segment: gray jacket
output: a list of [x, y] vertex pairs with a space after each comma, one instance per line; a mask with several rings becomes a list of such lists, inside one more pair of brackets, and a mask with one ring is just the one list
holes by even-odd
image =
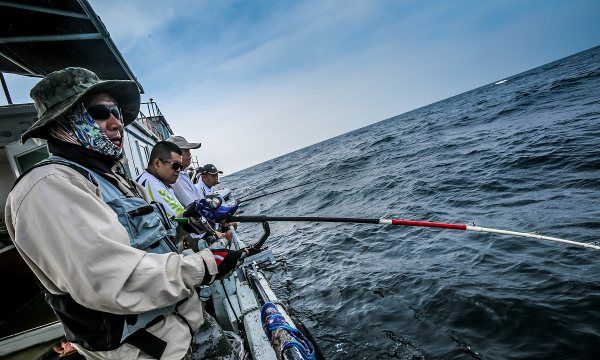
[[[205, 274], [205, 265], [211, 275], [217, 274], [217, 266], [211, 252], [207, 250], [187, 256], [174, 253], [164, 254], [153, 254], [131, 247], [127, 232], [119, 222], [115, 213], [101, 198], [97, 187], [75, 170], [66, 166], [54, 164], [36, 168], [22, 179], [8, 196], [5, 212], [6, 226], [16, 248], [45, 288], [55, 294], [67, 293], [80, 304], [91, 309], [118, 314], [136, 314], [175, 303], [183, 299], [189, 299], [179, 307], [179, 312], [189, 321], [192, 328], [198, 329], [204, 321], [202, 306], [193, 288], [200, 284]], [[162, 358], [177, 359], [184, 357], [190, 343], [191, 337], [188, 327], [176, 316], [171, 315], [147, 330], [169, 343]], [[74, 344], [76, 348], [89, 359], [144, 359], [137, 349], [127, 343], [112, 351], [90, 352]], [[146, 194], [139, 186], [139, 193]]]

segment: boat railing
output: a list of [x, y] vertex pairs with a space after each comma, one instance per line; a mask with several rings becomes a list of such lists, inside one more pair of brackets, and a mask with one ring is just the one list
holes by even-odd
[[172, 132], [161, 111], [157, 104], [151, 99], [147, 102], [142, 102], [140, 105], [140, 112], [136, 121], [160, 140], [166, 140], [172, 133]]

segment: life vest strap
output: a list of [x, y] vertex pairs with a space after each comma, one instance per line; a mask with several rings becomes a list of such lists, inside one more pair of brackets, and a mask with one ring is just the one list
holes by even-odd
[[167, 345], [167, 342], [163, 340], [151, 333], [145, 329], [139, 329], [127, 337], [124, 342], [136, 347], [145, 353], [157, 359], [161, 358], [164, 352]]

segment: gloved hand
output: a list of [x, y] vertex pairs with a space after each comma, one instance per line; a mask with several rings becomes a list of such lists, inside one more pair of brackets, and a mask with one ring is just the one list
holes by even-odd
[[215, 250], [211, 250], [214, 256], [217, 266], [218, 272], [215, 279], [221, 279], [235, 269], [239, 260], [243, 259], [244, 257], [253, 255], [259, 253], [261, 250], [249, 247], [238, 250], [221, 249]]

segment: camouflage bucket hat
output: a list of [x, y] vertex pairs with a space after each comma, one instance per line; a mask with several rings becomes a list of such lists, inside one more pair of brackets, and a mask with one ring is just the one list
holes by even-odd
[[23, 143], [30, 138], [44, 138], [48, 136], [46, 126], [80, 101], [87, 94], [98, 92], [106, 92], [112, 97], [122, 110], [124, 123], [125, 126], [133, 122], [139, 113], [140, 101], [140, 95], [136, 82], [128, 80], [113, 80], [101, 81], [95, 73], [83, 68], [71, 67], [52, 72], [34, 86], [30, 93], [30, 97], [34, 100], [35, 107], [38, 112], [35, 123], [22, 134], [21, 141]]

